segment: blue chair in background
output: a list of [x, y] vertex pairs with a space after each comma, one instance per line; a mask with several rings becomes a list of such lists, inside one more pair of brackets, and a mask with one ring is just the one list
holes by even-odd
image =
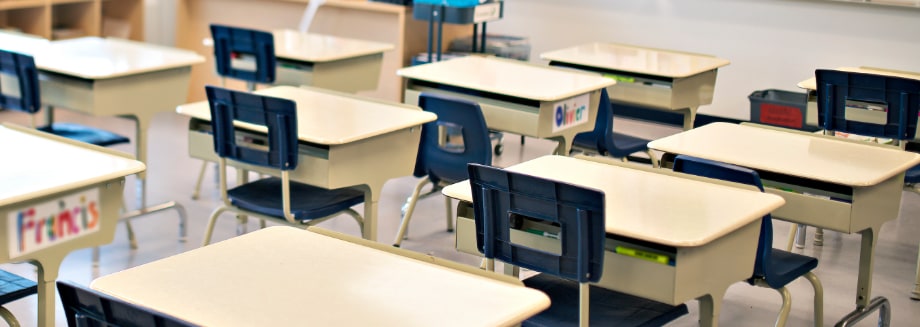
[[[823, 288], [816, 275], [812, 271], [818, 266], [818, 259], [778, 249], [772, 248], [773, 238], [772, 217], [768, 215], [763, 216], [753, 276], [747, 281], [752, 285], [767, 287], [777, 290], [782, 295], [783, 303], [775, 326], [784, 326], [791, 308], [791, 296], [785, 286], [799, 277], [805, 277], [812, 285], [814, 289], [814, 326], [823, 326]], [[705, 159], [680, 155], [674, 159], [673, 171], [754, 186], [763, 191], [762, 183], [757, 172], [750, 169]]]
[[[226, 87], [226, 77], [246, 82], [246, 87], [249, 92], [255, 91], [257, 84], [273, 84], [276, 77], [276, 58], [274, 48], [274, 40], [272, 34], [268, 32], [236, 27], [215, 24], [211, 24], [210, 28], [213, 42], [216, 70], [221, 79], [221, 87]], [[207, 163], [205, 161], [200, 169], [192, 195], [192, 199], [198, 199]], [[241, 63], [246, 63], [235, 67], [233, 63], [235, 58]], [[246, 180], [245, 175], [242, 180]]]
[[0, 270], [0, 318], [6, 321], [9, 326], [20, 326], [18, 321], [11, 312], [2, 306], [17, 300], [37, 293], [37, 284], [33, 281], [22, 277], [4, 270]]
[[[551, 307], [524, 322], [522, 326], [583, 326], [596, 325], [619, 326], [661, 326], [687, 313], [686, 304], [673, 306], [589, 285], [599, 280], [603, 272], [604, 247], [606, 239], [604, 193], [596, 190], [476, 164], [469, 164], [469, 172], [472, 194], [477, 245], [487, 259], [489, 268], [493, 270], [495, 258], [506, 263], [540, 272], [540, 274], [524, 280], [525, 285], [545, 292], [551, 299]], [[513, 243], [510, 236], [513, 220], [526, 219], [560, 226], [561, 253], [555, 254]]]
[[72, 283], [63, 281], [57, 281], [57, 288], [64, 307], [68, 327], [115, 326], [153, 327], [184, 327], [197, 326], [189, 322], [158, 312], [135, 305]]
[[653, 166], [658, 167], [657, 159], [649, 151], [647, 145], [651, 140], [641, 138], [625, 134], [618, 133], [614, 131], [614, 111], [616, 104], [611, 103], [606, 89], [602, 89], [599, 102], [594, 130], [587, 132], [577, 134], [573, 141], [573, 150], [583, 151], [589, 153], [597, 153], [601, 155], [617, 158], [621, 158], [625, 162], [630, 154], [641, 152], [647, 152], [651, 161]]
[[[818, 101], [818, 116], [819, 124], [828, 135], [837, 131], [892, 140], [894, 145], [906, 150], [908, 141], [917, 139], [916, 132], [920, 110], [920, 80], [891, 76], [832, 70], [815, 70]], [[920, 194], [920, 164], [907, 170], [904, 177], [905, 190]], [[918, 266], [915, 285], [910, 297], [920, 301], [920, 266]], [[819, 227], [816, 233], [815, 242], [820, 246], [822, 231]], [[804, 228], [800, 228], [800, 233], [804, 233]]]
[[[228, 210], [297, 227], [304, 228], [343, 213], [352, 216], [363, 230], [363, 218], [350, 207], [364, 202], [364, 192], [348, 188], [331, 190], [291, 181], [288, 173], [298, 167], [298, 138], [296, 105], [293, 101], [215, 87], [207, 86], [206, 91], [209, 102], [215, 151], [219, 157], [220, 190], [223, 203], [210, 216], [203, 244], [209, 245], [215, 223], [221, 213]], [[240, 185], [232, 189], [227, 189], [227, 159], [276, 170], [281, 178], [271, 177]], [[234, 122], [238, 121], [267, 128], [267, 134], [265, 140], [237, 140]]]
[[[2, 83], [6, 87], [15, 87], [12, 91], [4, 90], [0, 96], [0, 108], [20, 111], [32, 115], [32, 127], [36, 127], [35, 115], [42, 108], [38, 75], [38, 71], [31, 56], [10, 51], [0, 50], [0, 79], [11, 77], [16, 79], [16, 83]], [[52, 107], [46, 109], [48, 114], [46, 119], [49, 125], [36, 128], [42, 131], [75, 140], [100, 146], [107, 146], [131, 142], [128, 138], [105, 130], [72, 123], [53, 123]]]
[[[476, 103], [465, 100], [447, 97], [440, 95], [423, 93], [419, 97], [418, 104], [423, 110], [437, 114], [437, 120], [423, 125], [418, 154], [413, 175], [422, 178], [403, 207], [401, 223], [393, 245], [399, 247], [407, 232], [409, 223], [418, 200], [436, 193], [444, 186], [467, 179], [467, 163], [490, 165], [492, 161], [491, 144], [489, 133], [480, 106]], [[447, 232], [453, 232], [453, 220], [450, 199], [445, 197], [447, 216]], [[422, 189], [427, 183], [432, 183], [432, 190], [424, 195], [420, 195]]]

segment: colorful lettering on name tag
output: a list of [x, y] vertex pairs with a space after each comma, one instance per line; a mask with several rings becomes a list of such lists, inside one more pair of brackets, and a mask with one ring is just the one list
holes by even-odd
[[36, 251], [79, 237], [99, 231], [100, 221], [99, 192], [97, 188], [58, 198], [54, 200], [11, 211], [7, 217], [9, 250], [11, 258]]
[[554, 104], [554, 121], [552, 130], [554, 133], [574, 126], [582, 124], [588, 121], [589, 112], [590, 94], [584, 94], [579, 96], [562, 101]]

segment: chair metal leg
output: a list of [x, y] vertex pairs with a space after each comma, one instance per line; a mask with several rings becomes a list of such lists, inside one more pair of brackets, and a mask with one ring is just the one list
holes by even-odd
[[220, 214], [229, 209], [223, 206], [222, 206], [216, 209], [210, 216], [208, 222], [202, 244], [202, 246], [206, 246], [210, 243], [214, 227], [215, 227], [216, 221]]
[[815, 236], [813, 244], [816, 246], [823, 246], [824, 236], [824, 230], [825, 229], [816, 227]]
[[207, 161], [203, 161], [197, 177], [196, 181], [191, 198], [195, 200], [199, 199], [200, 191], [207, 165]]
[[819, 327], [823, 326], [823, 310], [824, 306], [823, 302], [823, 287], [820, 281], [817, 277], [813, 272], [809, 272], [803, 276], [812, 284], [814, 291], [814, 306], [813, 310], [814, 314], [814, 326]]
[[393, 244], [396, 247], [400, 247], [408, 228], [409, 222], [418, 200], [422, 189], [429, 181], [426, 175], [421, 181], [419, 181], [413, 191], [412, 195], [407, 199], [406, 208], [402, 215], [400, 226]]
[[785, 326], [788, 318], [789, 313], [791, 310], [791, 295], [787, 288], [783, 287], [776, 290], [781, 294], [783, 301], [782, 306], [775, 324], [776, 327], [780, 327]]
[[12, 327], [17, 327], [21, 326], [17, 319], [15, 317], [9, 310], [4, 307], [0, 306], [0, 318], [1, 318], [6, 321], [9, 326]]
[[647, 153], [651, 162], [652, 167], [655, 168], [660, 168], [660, 164], [658, 159], [654, 154], [652, 150], [648, 150]]
[[446, 211], [447, 232], [454, 232], [453, 220], [452, 203], [451, 198], [446, 196], [443, 198], [445, 199]]
[[138, 247], [134, 231], [132, 226], [129, 221], [125, 220], [124, 223], [127, 231], [130, 249], [135, 250], [138, 248]]

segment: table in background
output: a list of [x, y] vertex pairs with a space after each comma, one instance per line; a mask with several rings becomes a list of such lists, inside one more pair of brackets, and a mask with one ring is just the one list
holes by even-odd
[[675, 155], [689, 155], [745, 167], [758, 171], [763, 181], [766, 192], [782, 196], [787, 203], [772, 214], [774, 218], [846, 233], [860, 233], [861, 247], [859, 258], [859, 274], [856, 287], [856, 310], [843, 319], [848, 320], [853, 315], [865, 315], [880, 307], [887, 308], [887, 300], [882, 297], [874, 299], [870, 302], [874, 249], [882, 223], [898, 218], [905, 171], [920, 162], [920, 154], [878, 145], [786, 129], [723, 123], [715, 123], [650, 142], [649, 148]]
[[277, 58], [276, 85], [290, 85], [295, 86], [306, 85], [350, 93], [377, 89], [384, 52], [392, 50], [394, 45], [389, 44], [318, 34], [302, 33], [292, 30], [281, 29], [272, 31], [274, 38], [275, 53]]
[[[189, 51], [145, 43], [113, 38], [84, 37], [40, 44], [36, 42], [9, 44], [0, 44], [0, 48], [11, 48], [32, 55], [39, 72], [42, 103], [52, 108], [45, 108], [49, 122], [53, 121], [53, 107], [59, 107], [96, 116], [117, 116], [132, 119], [136, 122], [135, 147], [138, 160], [147, 163], [148, 128], [155, 114], [172, 111], [177, 105], [186, 102], [183, 90], [187, 88], [191, 66], [204, 61], [203, 57]], [[125, 219], [175, 207], [180, 213], [180, 237], [184, 238], [184, 209], [173, 201], [148, 207], [146, 201], [146, 174], [141, 172], [138, 176], [137, 210], [126, 214]]]
[[97, 291], [204, 326], [278, 326], [301, 325], [334, 326], [500, 326], [516, 324], [548, 307], [549, 299], [544, 293], [523, 286], [445, 267], [398, 254], [400, 249], [384, 250], [364, 246], [314, 232], [287, 227], [271, 227], [96, 279], [91, 286]]
[[110, 243], [113, 239], [121, 207], [125, 176], [143, 172], [146, 165], [120, 152], [62, 138], [23, 127], [4, 123], [0, 128], [0, 153], [4, 153], [4, 159], [0, 161], [0, 216], [4, 221], [0, 226], [0, 233], [6, 240], [0, 243], [0, 262], [28, 262], [38, 266], [38, 326], [55, 326], [55, 283], [61, 263], [71, 251]]
[[[363, 237], [372, 240], [376, 240], [377, 218], [377, 205], [383, 185], [388, 179], [412, 175], [419, 144], [421, 125], [436, 119], [434, 114], [422, 111], [417, 107], [366, 98], [339, 92], [307, 87], [276, 86], [256, 91], [257, 94], [294, 100], [297, 106], [299, 150], [298, 167], [290, 173], [291, 180], [329, 189], [348, 187], [358, 187], [365, 192]], [[198, 102], [179, 106], [176, 112], [193, 117], [189, 124], [189, 152], [192, 157], [212, 161], [218, 161], [213, 144], [213, 137], [210, 133], [210, 113], [208, 102]], [[276, 171], [228, 160], [229, 165], [248, 170], [277, 175]], [[245, 133], [249, 140], [254, 142], [265, 137], [264, 128]]]
[[515, 60], [490, 57], [470, 56], [405, 68], [396, 72], [406, 80], [405, 103], [416, 104], [420, 92], [436, 93], [478, 102], [489, 129], [534, 137], [550, 139], [560, 142], [554, 153], [568, 155], [575, 134], [593, 130], [595, 122], [601, 89], [616, 84], [613, 80], [594, 74], [577, 72], [570, 70], [534, 65]]
[[[512, 166], [507, 170], [598, 189], [605, 192], [606, 229], [607, 233], [604, 271], [598, 286], [673, 305], [696, 299], [700, 302], [701, 326], [717, 326], [722, 297], [729, 286], [752, 276], [762, 217], [783, 204], [783, 200], [775, 195], [763, 194], [752, 187], [747, 189], [705, 182], [703, 178], [600, 158], [593, 159], [556, 156], [546, 156]], [[443, 194], [462, 201], [458, 208], [457, 247], [464, 252], [481, 255], [476, 247], [475, 227], [471, 205], [472, 197], [469, 182], [465, 181], [444, 188]], [[514, 242], [555, 253], [560, 251], [559, 239], [542, 235], [559, 231], [547, 225], [527, 226], [526, 221], [519, 231], [511, 230]], [[614, 252], [618, 246], [653, 253], [669, 262], [656, 262]]]
[[548, 60], [551, 66], [567, 67], [601, 73], [605, 76], [616, 80], [617, 84], [607, 89], [611, 100], [650, 109], [681, 112], [684, 117], [683, 126], [685, 130], [692, 129], [698, 106], [711, 104], [718, 69], [731, 63], [728, 60], [708, 55], [619, 44], [594, 42], [540, 54], [541, 59]]

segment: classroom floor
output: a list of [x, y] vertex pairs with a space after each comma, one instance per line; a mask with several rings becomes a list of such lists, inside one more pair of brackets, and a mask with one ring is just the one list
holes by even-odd
[[[187, 119], [176, 114], [164, 113], [155, 118], [150, 131], [150, 161], [148, 165], [148, 205], [175, 200], [184, 206], [189, 216], [189, 237], [186, 243], [177, 242], [177, 214], [171, 210], [136, 219], [131, 222], [137, 235], [139, 248], [133, 251], [129, 247], [124, 226], [119, 226], [114, 242], [101, 248], [101, 262], [98, 268], [91, 267], [91, 249], [75, 251], [64, 260], [59, 279], [87, 284], [94, 278], [199, 247], [207, 217], [219, 203], [214, 166], [209, 164], [200, 200], [191, 200], [192, 188], [202, 162], [188, 158], [186, 138]], [[892, 307], [892, 326], [920, 326], [920, 302], [910, 300], [908, 294], [914, 283], [920, 228], [920, 195], [904, 192], [900, 218], [884, 224], [876, 250], [873, 295], [888, 297]], [[809, 241], [804, 253], [820, 258], [817, 273], [825, 289], [825, 325], [831, 325], [854, 308], [859, 236], [827, 232], [824, 247], [811, 246], [812, 229], [809, 229]], [[445, 232], [444, 201], [433, 197], [419, 202], [410, 230], [410, 238], [404, 242], [402, 247], [471, 264], [479, 264], [476, 257], [459, 253], [454, 248], [454, 235]], [[720, 321], [723, 326], [771, 326], [782, 303], [777, 291], [736, 283], [726, 293]], [[408, 176], [389, 181], [384, 187], [379, 206], [379, 241], [388, 243], [392, 241], [399, 223], [400, 208], [418, 180]], [[506, 135], [504, 155], [495, 158], [496, 165], [504, 167], [550, 153], [555, 145], [551, 142], [529, 138], [522, 148], [516, 135]], [[808, 281], [798, 280], [789, 286], [793, 299], [792, 310], [787, 326], [809, 326], [812, 319], [812, 290]], [[133, 123], [117, 118], [101, 118], [85, 117], [59, 110], [56, 119], [92, 124], [133, 136]], [[7, 305], [26, 327], [36, 325], [35, 306], [36, 297], [32, 296]], [[618, 128], [643, 137], [659, 137], [677, 130], [628, 121], [618, 121]], [[361, 234], [353, 220], [344, 217], [325, 222], [321, 226], [357, 235]], [[235, 235], [235, 222], [227, 213], [218, 223], [214, 240], [222, 240]], [[5, 264], [0, 267], [34, 279], [36, 270], [29, 264]], [[697, 326], [697, 304], [690, 302], [690, 315], [681, 318], [669, 326]], [[790, 224], [777, 221], [774, 225], [775, 245], [784, 246]], [[0, 111], [0, 121], [27, 124], [29, 119], [19, 113]], [[127, 186], [126, 198], [130, 207], [134, 207], [134, 184], [132, 179]], [[877, 316], [873, 315], [860, 322], [857, 326], [873, 326]], [[56, 325], [65, 326], [66, 322], [59, 304]], [[133, 152], [133, 146], [121, 146], [123, 150]], [[250, 231], [258, 227], [250, 222]]]

